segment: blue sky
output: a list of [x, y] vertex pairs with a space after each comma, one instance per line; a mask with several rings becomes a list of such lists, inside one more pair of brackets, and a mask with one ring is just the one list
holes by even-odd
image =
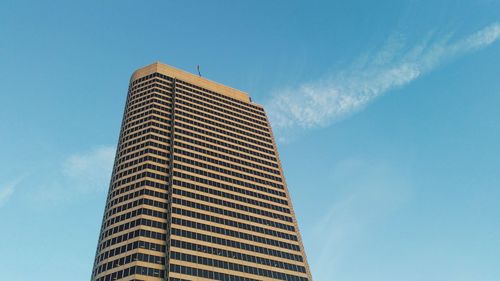
[[500, 281], [500, 141], [500, 26], [500, 2], [487, 0], [465, 1], [247, 1], [80, 1], [5, 1], [0, 2], [0, 171], [0, 270], [4, 280], [89, 280], [116, 142], [130, 75], [137, 68], [158, 60], [195, 73], [198, 63], [204, 76], [250, 93], [254, 100], [266, 106], [280, 142], [280, 152], [314, 278], [319, 281], [399, 280], [412, 281]]

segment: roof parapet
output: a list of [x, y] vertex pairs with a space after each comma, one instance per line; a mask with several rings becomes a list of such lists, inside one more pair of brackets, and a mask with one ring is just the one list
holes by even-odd
[[251, 103], [251, 100], [248, 94], [239, 90], [218, 83], [213, 81], [188, 72], [181, 70], [165, 64], [161, 63], [157, 61], [157, 62], [141, 68], [135, 71], [132, 75], [130, 80], [131, 82], [140, 78], [156, 72], [198, 86], [217, 93], [221, 94], [246, 102]]

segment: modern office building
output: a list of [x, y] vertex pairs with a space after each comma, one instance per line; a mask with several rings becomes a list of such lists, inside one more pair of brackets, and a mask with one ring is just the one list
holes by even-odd
[[253, 103], [248, 94], [160, 63], [155, 63], [138, 70], [131, 77], [113, 170], [92, 273], [92, 280], [99, 281], [121, 280], [165, 280], [174, 281], [197, 280], [229, 280], [242, 281], [265, 280], [312, 280], [270, 125], [262, 106]]

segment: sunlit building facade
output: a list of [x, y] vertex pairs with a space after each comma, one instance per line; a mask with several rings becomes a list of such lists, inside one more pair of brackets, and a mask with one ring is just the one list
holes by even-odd
[[252, 102], [248, 94], [160, 63], [156, 63], [137, 70], [131, 77], [122, 125], [92, 273], [92, 281], [126, 280], [164, 280], [175, 281], [198, 280], [230, 280], [243, 281], [266, 280], [312, 280], [270, 125], [263, 107]]

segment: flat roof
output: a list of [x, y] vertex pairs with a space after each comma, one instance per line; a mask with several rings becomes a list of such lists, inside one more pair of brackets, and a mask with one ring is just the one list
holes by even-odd
[[246, 93], [241, 91], [230, 87], [199, 76], [179, 69], [173, 67], [159, 62], [154, 63], [149, 65], [141, 68], [137, 70], [133, 73], [131, 77], [131, 81], [133, 81], [153, 73], [160, 73], [170, 77], [175, 78], [188, 83], [201, 87], [214, 92], [221, 94], [246, 102], [251, 103], [250, 96]]

